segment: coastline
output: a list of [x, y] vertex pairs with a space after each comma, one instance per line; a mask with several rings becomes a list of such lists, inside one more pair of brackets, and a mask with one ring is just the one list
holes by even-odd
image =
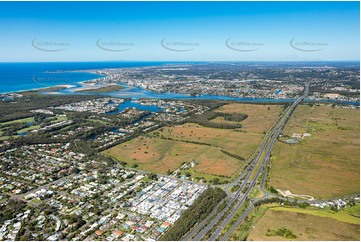
[[[82, 87], [76, 88], [71, 91], [75, 93], [81, 92], [86, 93], [94, 92], [101, 93], [106, 93], [114, 91], [118, 91], [124, 88], [120, 85], [115, 83], [108, 83], [100, 84], [90, 83], [84, 82]], [[115, 88], [112, 88], [113, 87]]]
[[30, 90], [32, 91], [45, 92], [49, 92], [61, 90], [71, 88], [75, 86], [73, 85], [67, 84], [61, 85], [63, 84], [59, 85], [48, 87], [38, 89]]
[[[101, 92], [97, 92], [87, 91], [90, 90], [99, 89], [107, 87], [115, 86], [119, 86], [122, 88], [117, 91], [121, 91], [125, 89], [121, 84], [117, 83], [110, 83], [98, 84], [98, 86], [94, 88], [95, 83], [89, 84], [96, 79], [90, 79], [92, 80], [81, 81], [77, 83], [82, 86], [78, 87], [75, 85], [67, 84], [63, 84], [42, 88], [36, 88], [28, 90], [20, 90], [16, 92], [0, 93], [0, 95], [19, 94], [30, 92], [38, 92], [43, 94], [56, 95], [74, 95], [78, 94], [85, 95], [91, 94], [106, 95], [110, 93], [114, 93], [116, 95], [108, 95], [111, 96], [121, 98], [149, 99], [173, 99], [196, 100], [204, 100], [227, 101], [231, 101], [243, 103], [267, 104], [275, 104], [290, 103], [295, 100], [291, 98], [287, 99], [267, 98], [237, 98], [225, 96], [214, 96], [205, 94], [195, 97], [194, 96], [175, 93], [156, 93], [142, 89], [142, 91], [146, 91], [155, 94], [164, 95], [164, 97], [146, 97], [129, 97], [120, 93], [117, 95], [116, 91]], [[331, 103], [345, 105], [360, 106], [360, 102], [350, 102], [339, 100], [327, 100], [305, 99], [303, 103]], [[54, 89], [49, 91], [45, 89]], [[125, 83], [121, 83], [125, 85]]]
[[[76, 86], [69, 84], [57, 84], [57, 85], [45, 87], [41, 87], [28, 89], [14, 91], [6, 92], [1, 92], [0, 95], [20, 94], [22, 93], [31, 92], [45, 92], [49, 93], [51, 92], [47, 92], [46, 89], [57, 89], [62, 90], [74, 87]], [[43, 90], [45, 91], [42, 91]]]
[[[206, 94], [202, 94], [196, 97], [178, 93], [160, 93], [147, 90], [140, 87], [134, 87], [140, 89], [130, 92], [131, 93], [125, 91], [130, 88], [125, 82], [111, 83], [101, 82], [101, 79], [105, 79], [109, 76], [105, 74], [99, 74], [95, 69], [83, 70], [77, 69], [79, 70], [66, 70], [48, 71], [43, 73], [51, 73], [55, 74], [64, 73], [87, 73], [97, 75], [97, 77], [91, 79], [78, 81], [71, 84], [56, 84], [45, 87], [38, 87], [21, 90], [5, 92], [0, 94], [4, 96], [14, 94], [20, 94], [28, 92], [38, 92], [44, 94], [63, 95], [80, 94], [84, 95], [91, 94], [106, 95], [112, 93], [110, 96], [122, 98], [131, 98], [162, 99], [177, 99], [200, 100], [215, 100], [232, 101], [244, 103], [269, 103], [273, 104], [280, 103], [286, 103], [293, 102], [294, 98], [250, 98], [240, 97], [218, 96], [214, 96]], [[305, 99], [303, 103], [331, 103], [347, 105], [360, 106], [360, 102], [353, 102], [341, 100]], [[120, 86], [115, 90], [111, 90], [112, 86]], [[100, 90], [105, 87], [105, 91]], [[134, 96], [128, 96], [134, 93]], [[130, 67], [122, 67], [126, 69]], [[110, 89], [106, 90], [108, 86]], [[140, 67], [138, 66], [134, 68]]]
[[[53, 74], [68, 73], [88, 73], [99, 76], [99, 77], [86, 80], [76, 81], [75, 81], [71, 84], [59, 84], [49, 85], [42, 87], [34, 87], [27, 89], [21, 89], [14, 91], [9, 91], [1, 92], [0, 90], [0, 95], [20, 94], [26, 92], [43, 92], [47, 94], [61, 94], [61, 93], [57, 91], [75, 88], [80, 84], [79, 89], [83, 88], [87, 88], [83, 86], [86, 85], [90, 85], [87, 83], [90, 83], [102, 78], [106, 78], [108, 76], [104, 75], [101, 75], [98, 73], [90, 71], [85, 70], [83, 71], [78, 70], [76, 71], [47, 71], [43, 73], [49, 74], [49, 73]], [[32, 81], [35, 83], [37, 82]], [[56, 90], [55, 92], [53, 91]]]

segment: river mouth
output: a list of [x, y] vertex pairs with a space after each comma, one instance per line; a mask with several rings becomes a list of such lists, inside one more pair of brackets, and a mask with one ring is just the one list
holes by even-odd
[[[196, 95], [197, 96], [187, 94], [160, 92], [159, 93], [150, 91], [137, 86], [130, 86], [125, 83], [119, 82], [115, 83], [123, 87], [123, 89], [116, 91], [101, 93], [90, 92], [84, 93], [80, 93], [83, 95], [92, 94], [115, 97], [116, 98], [144, 99], [169, 99], [192, 100], [209, 100], [228, 101], [232, 101], [248, 103], [275, 103], [273, 104], [285, 103], [285, 104], [294, 102], [296, 98], [279, 99], [277, 98], [259, 98], [239, 97], [219, 96], [206, 94]], [[319, 100], [309, 99], [305, 98], [304, 102], [313, 103], [335, 103], [342, 104], [359, 106], [361, 104], [358, 102], [350, 102], [338, 100]], [[74, 92], [75, 87], [69, 87], [50, 94], [81, 94]], [[153, 111], [151, 107], [149, 107], [148, 111]]]
[[[0, 65], [0, 71], [4, 80], [0, 80], [0, 93], [4, 93], [21, 92], [25, 90], [33, 90], [59, 86], [64, 86], [62, 90], [40, 92], [46, 94], [57, 94], [98, 95], [115, 97], [119, 98], [150, 99], [157, 99], [204, 100], [209, 100], [232, 101], [248, 103], [293, 103], [297, 98], [265, 98], [259, 97], [255, 98], [249, 97], [220, 96], [207, 94], [202, 94], [192, 95], [188, 94], [151, 91], [138, 86], [130, 86], [126, 83], [121, 82], [115, 83], [107, 83], [106, 79], [108, 76], [97, 71], [105, 67], [124, 68], [130, 68], [137, 67], [142, 68], [148, 66], [162, 66], [166, 64], [174, 64], [173, 62], [165, 63], [158, 62], [150, 63], [109, 63], [42, 63], [41, 65], [34, 63], [27, 63], [11, 64], [7, 63]], [[101, 93], [99, 92], [76, 92], [76, 90], [86, 87], [100, 88], [111, 84], [118, 84], [124, 88], [120, 90]], [[359, 106], [359, 101], [355, 101], [319, 99], [305, 99], [304, 102], [311, 102], [334, 103]], [[282, 92], [282, 89], [278, 89], [275, 94]], [[8, 85], [9, 81], [17, 85]]]
[[[115, 84], [117, 84], [123, 87], [121, 90], [103, 93], [95, 93], [91, 92], [83, 93], [84, 95], [89, 94], [95, 94], [109, 96], [119, 98], [144, 99], [170, 99], [193, 100], [211, 100], [230, 101], [234, 101], [254, 103], [293, 103], [296, 99], [289, 98], [289, 99], [262, 98], [256, 98], [220, 96], [206, 94], [196, 95], [185, 94], [164, 92], [158, 92], [160, 93], [149, 91], [137, 86], [130, 86], [124, 83], [119, 82]], [[61, 94], [80, 94], [73, 91], [80, 86], [67, 88], [52, 93]], [[47, 94], [46, 92], [43, 93]]]

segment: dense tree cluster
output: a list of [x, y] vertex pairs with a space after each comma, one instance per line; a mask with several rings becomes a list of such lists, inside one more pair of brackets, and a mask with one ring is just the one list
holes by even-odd
[[5, 136], [9, 136], [16, 135], [18, 130], [20, 130], [27, 127], [28, 126], [24, 123], [18, 123], [14, 122], [16, 123], [11, 123], [4, 125], [0, 125], [0, 126], [2, 129], [2, 135]]
[[227, 121], [231, 121], [238, 122], [245, 120], [248, 116], [247, 114], [237, 113], [222, 113], [218, 112], [219, 116], [225, 117], [223, 118]]
[[[7, 139], [12, 142], [10, 145], [1, 147], [0, 151], [26, 145], [38, 144], [61, 143], [73, 143], [72, 147], [78, 152], [83, 153], [88, 155], [92, 155], [96, 153], [97, 144], [91, 141], [93, 138], [107, 131], [134, 123], [150, 114], [150, 112], [145, 111], [130, 117], [119, 117], [118, 115], [98, 114], [87, 112], [66, 112], [68, 120], [72, 120], [71, 124], [65, 127], [61, 126], [50, 128], [43, 130], [39, 129], [37, 133], [29, 133], [25, 136], [18, 136], [18, 131], [29, 126], [29, 124], [25, 122], [15, 122], [7, 124], [0, 124], [2, 136], [11, 136]], [[35, 114], [34, 121], [31, 125], [40, 125], [41, 128], [49, 125], [56, 120], [56, 117], [43, 114]], [[117, 142], [111, 143], [103, 146], [101, 151], [138, 136], [143, 132], [141, 130], [137, 130], [126, 139], [122, 139]], [[69, 136], [69, 131], [73, 131], [87, 126], [91, 126], [92, 130], [87, 130], [83, 132], [77, 132]], [[98, 122], [93, 120], [101, 120], [106, 117], [107, 122]], [[58, 135], [65, 135], [65, 138]], [[83, 144], [78, 145], [76, 144], [80, 142]]]
[[254, 204], [255, 207], [261, 206], [262, 204], [277, 203], [284, 204], [282, 205], [289, 206], [297, 206], [301, 208], [305, 208], [309, 206], [310, 205], [306, 202], [299, 202], [296, 200], [292, 200], [292, 201], [287, 199], [283, 199], [278, 197], [272, 197], [274, 198], [269, 198], [261, 200], [256, 201]]
[[225, 121], [230, 121], [239, 122], [247, 118], [248, 116], [247, 114], [233, 113], [226, 113], [211, 111], [207, 111], [202, 114], [194, 115], [187, 121], [191, 122], [196, 123], [203, 126], [213, 128], [217, 128], [230, 129], [241, 128], [242, 126], [241, 124], [237, 123], [221, 123], [211, 122], [210, 120], [214, 119], [218, 117], [224, 117]]
[[1, 115], [0, 118], [0, 122], [4, 122], [12, 120], [34, 116], [35, 115], [29, 111], [35, 109], [40, 109], [65, 104], [98, 98], [100, 96], [92, 95], [43, 95], [33, 91], [30, 92], [23, 92], [24, 98], [19, 99], [15, 102], [9, 102], [1, 101], [0, 104]]
[[148, 173], [147, 176], [148, 178], [154, 180], [158, 180], [158, 176], [154, 173]]
[[11, 199], [8, 203], [3, 205], [3, 207], [0, 207], [0, 221], [1, 225], [5, 221], [13, 218], [15, 214], [22, 210], [26, 207], [26, 203], [19, 200]]

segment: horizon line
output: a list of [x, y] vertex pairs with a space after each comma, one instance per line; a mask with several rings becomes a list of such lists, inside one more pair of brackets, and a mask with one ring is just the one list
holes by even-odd
[[89, 62], [167, 62], [171, 63], [182, 62], [205, 62], [209, 63], [216, 62], [234, 62], [232, 63], [241, 62], [360, 62], [360, 60], [354, 60], [350, 59], [348, 60], [208, 60], [155, 60], [90, 60], [58, 61], [0, 61], [0, 63], [68, 63]]

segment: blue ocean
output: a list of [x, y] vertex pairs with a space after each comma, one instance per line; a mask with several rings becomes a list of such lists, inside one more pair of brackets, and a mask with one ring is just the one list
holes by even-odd
[[[94, 69], [115, 68], [122, 68], [139, 67], [186, 63], [190, 64], [200, 63], [202, 62], [43, 62], [34, 62], [30, 63], [0, 63], [0, 94], [22, 91], [37, 89], [60, 85], [70, 85], [74, 87], [81, 87], [80, 82], [101, 78], [101, 75], [81, 71]], [[289, 103], [294, 101], [294, 99], [272, 99], [260, 98], [256, 99], [250, 98], [240, 98], [221, 96], [216, 96], [204, 94], [196, 97], [188, 95], [175, 93], [156, 93], [137, 87], [131, 87], [123, 83], [119, 83], [125, 88], [123, 90], [105, 94], [115, 97], [139, 99], [137, 98], [184, 99], [200, 99], [227, 100], [256, 103]], [[74, 94], [71, 89], [60, 90], [59, 93], [66, 94]], [[359, 102], [346, 102], [334, 101], [340, 103], [351, 104], [359, 106]], [[328, 100], [320, 100], [317, 102], [333, 102]], [[305, 99], [308, 102], [314, 102], [314, 100]], [[320, 66], [323, 63], [315, 63]], [[330, 63], [336, 65], [339, 63]], [[345, 63], [340, 64], [345, 65]]]
[[83, 70], [107, 68], [123, 68], [130, 67], [153, 66], [165, 64], [169, 64], [171, 62], [48, 62], [44, 63], [38, 62], [34, 63], [0, 63], [0, 93], [6, 93], [13, 92], [36, 89], [54, 86], [62, 84], [78, 86], [80, 82], [100, 78], [100, 75], [83, 72], [73, 72], [77, 70]]

